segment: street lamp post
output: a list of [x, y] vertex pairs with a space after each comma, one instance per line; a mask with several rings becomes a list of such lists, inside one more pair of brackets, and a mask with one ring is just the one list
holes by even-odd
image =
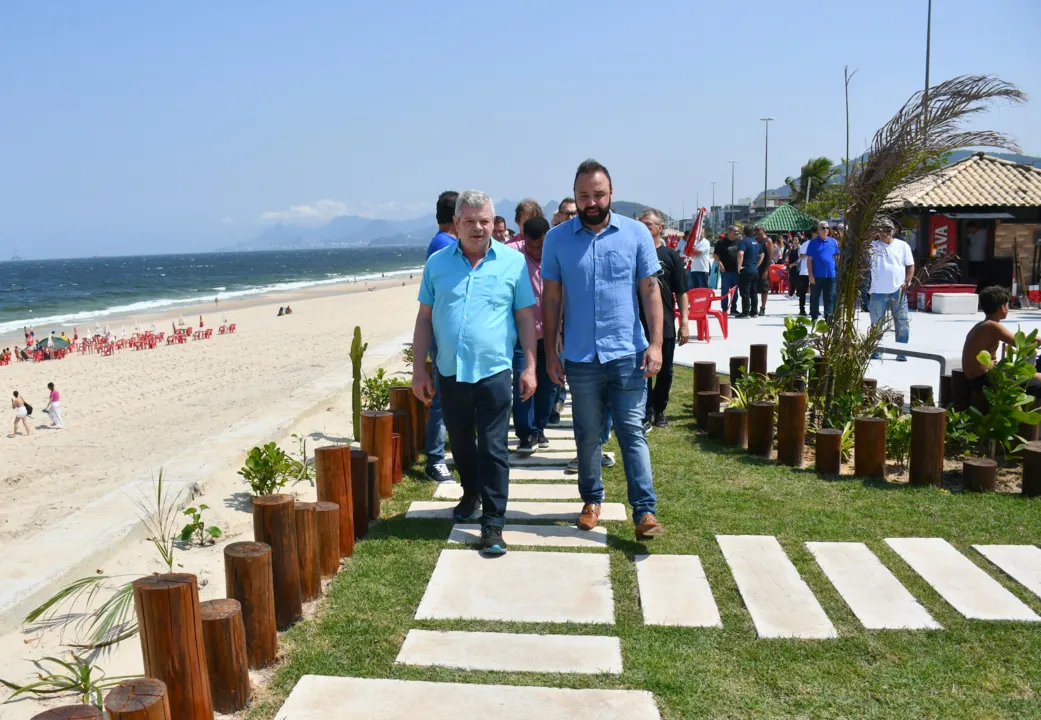
[[[712, 199], [711, 206], [714, 217], [715, 195], [715, 189], [716, 181], [711, 181], [712, 189]], [[714, 234], [716, 230], [714, 223], [714, 218], [712, 223], [712, 230]]]
[[768, 140], [769, 136], [769, 123], [775, 118], [769, 117], [761, 118], [765, 125], [765, 143], [764, 166], [764, 184], [763, 207], [764, 216], [766, 214], [768, 205], [768, 150], [769, 144]]
[[735, 170], [736, 160], [731, 160], [730, 163], [732, 167], [732, 175], [731, 192], [730, 215], [731, 219], [727, 223], [727, 225], [733, 224], [734, 204], [735, 197], [734, 196], [734, 186]]

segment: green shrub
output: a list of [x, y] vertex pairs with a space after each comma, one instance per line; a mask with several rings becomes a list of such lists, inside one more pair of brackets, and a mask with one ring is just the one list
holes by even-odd
[[214, 542], [222, 535], [222, 531], [216, 526], [206, 527], [202, 519], [202, 512], [208, 509], [208, 505], [200, 504], [199, 508], [191, 507], [184, 510], [183, 514], [191, 518], [191, 522], [185, 525], [179, 536], [181, 542], [190, 543], [194, 542], [201, 546]]
[[255, 447], [251, 449], [246, 458], [245, 464], [238, 472], [249, 484], [255, 497], [277, 494], [288, 481], [292, 468], [289, 457], [273, 441], [261, 447]]
[[988, 351], [981, 351], [976, 358], [987, 370], [987, 385], [982, 389], [989, 408], [985, 414], [975, 407], [969, 408], [979, 440], [981, 454], [994, 459], [999, 445], [1004, 449], [1006, 456], [1015, 455], [1027, 442], [1016, 434], [1020, 424], [1037, 425], [1041, 420], [1041, 413], [1026, 408], [1033, 403], [1033, 398], [1024, 391], [1024, 385], [1035, 376], [1036, 370], [1031, 359], [1037, 347], [1037, 328], [1028, 335], [1019, 330], [1015, 333], [1014, 344], [1007, 346], [1004, 357], [995, 362]]

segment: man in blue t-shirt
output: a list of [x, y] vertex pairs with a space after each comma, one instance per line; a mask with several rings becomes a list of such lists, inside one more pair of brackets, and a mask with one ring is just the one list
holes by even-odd
[[836, 260], [840, 250], [836, 239], [828, 235], [828, 221], [820, 221], [817, 226], [817, 235], [808, 244], [806, 252], [808, 274], [811, 293], [811, 306], [810, 311], [812, 320], [816, 322], [820, 314], [820, 300], [823, 296], [825, 322], [830, 323], [833, 312], [836, 278]]
[[751, 224], [745, 226], [744, 236], [738, 243], [739, 289], [741, 300], [741, 312], [735, 317], [758, 317], [757, 303], [758, 299], [759, 273], [758, 266], [762, 248], [752, 235], [753, 231]]

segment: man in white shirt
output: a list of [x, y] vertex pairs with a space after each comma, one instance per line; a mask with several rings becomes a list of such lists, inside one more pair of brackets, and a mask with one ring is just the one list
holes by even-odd
[[798, 246], [798, 273], [795, 278], [794, 287], [799, 299], [799, 316], [807, 316], [806, 307], [806, 297], [809, 290], [809, 275], [807, 259], [807, 251], [809, 243], [809, 239], [803, 239]]
[[988, 240], [988, 231], [986, 227], [982, 227], [974, 221], [970, 221], [965, 225], [967, 240], [968, 278], [976, 280], [982, 275], [987, 256]]
[[[907, 343], [909, 339], [909, 326], [907, 290], [914, 274], [914, 259], [909, 245], [902, 240], [893, 238], [894, 226], [890, 219], [883, 217], [876, 221], [872, 229], [875, 237], [870, 246], [871, 270], [871, 286], [868, 306], [872, 324], [877, 325], [883, 321], [887, 311], [892, 314], [897, 343]], [[897, 355], [897, 361], [907, 361], [906, 355]], [[876, 352], [871, 356], [876, 359], [880, 356]]]
[[[709, 288], [709, 274], [711, 269], [712, 255], [712, 248], [702, 229], [701, 237], [695, 241], [692, 253], [688, 284], [689, 289]], [[692, 238], [688, 238], [687, 242], [692, 242]]]

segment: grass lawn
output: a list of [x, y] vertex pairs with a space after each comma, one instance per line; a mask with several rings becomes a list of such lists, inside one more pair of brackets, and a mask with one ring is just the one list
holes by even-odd
[[[282, 636], [285, 657], [268, 688], [248, 713], [250, 719], [272, 718], [301, 675], [309, 674], [585, 688], [645, 689], [652, 692], [665, 718], [1041, 718], [1041, 624], [970, 621], [961, 617], [882, 541], [887, 537], [944, 537], [1039, 613], [1041, 602], [970, 549], [973, 543], [1035, 544], [1041, 536], [1041, 502], [1010, 495], [958, 494], [843, 478], [832, 481], [819, 480], [812, 470], [792, 470], [725, 449], [695, 435], [690, 414], [692, 372], [678, 367], [673, 391], [671, 427], [649, 435], [660, 517], [668, 535], [646, 544], [635, 542], [631, 523], [608, 523], [616, 626], [534, 624], [412, 620], [452, 524], [448, 521], [404, 521], [403, 513], [411, 500], [431, 498], [434, 490], [415, 467], [384, 511], [385, 520], [375, 525], [333, 584], [316, 619], [303, 622]], [[394, 666], [395, 658], [409, 628], [619, 635], [623, 646], [624, 672], [621, 676], [561, 676], [526, 673], [512, 674]], [[838, 640], [760, 640], [714, 537], [718, 534], [776, 535], [839, 631]], [[867, 631], [862, 627], [803, 546], [804, 541], [864, 541], [945, 629], [941, 631]], [[700, 555], [722, 617], [723, 629], [648, 628], [642, 625], [633, 555], [646, 552]], [[621, 463], [605, 472], [608, 500], [626, 497]], [[461, 717], [482, 710], [460, 709]]]

